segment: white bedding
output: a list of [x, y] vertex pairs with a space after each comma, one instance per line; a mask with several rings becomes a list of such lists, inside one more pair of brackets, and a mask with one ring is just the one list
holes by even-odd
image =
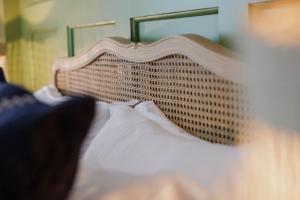
[[232, 147], [221, 145], [213, 144], [194, 138], [180, 136], [171, 133], [156, 122], [148, 119], [137, 111], [127, 106], [119, 105], [110, 108], [110, 117], [103, 127], [92, 142], [83, 159], [82, 164], [95, 169], [110, 169], [137, 175], [150, 175], [160, 173], [168, 173], [172, 172], [181, 173], [194, 178], [200, 182], [206, 189], [211, 189], [217, 181], [227, 174], [230, 170], [239, 160], [240, 155], [237, 147]]
[[40, 101], [44, 103], [52, 105], [55, 104], [59, 103], [69, 98], [67, 97], [62, 95], [57, 89], [54, 85], [48, 85], [41, 88], [41, 89], [36, 91], [33, 95]]
[[[123, 102], [115, 102], [111, 104], [99, 101], [96, 102], [96, 107], [95, 116], [91, 126], [89, 132], [86, 137], [81, 149], [81, 154], [84, 154], [86, 150], [94, 138], [109, 118], [109, 107], [117, 105], [133, 105], [140, 101], [137, 100], [131, 100], [133, 101]], [[34, 95], [38, 100], [42, 102], [50, 105], [54, 105], [63, 101], [67, 100], [69, 97], [67, 96], [63, 96], [54, 85], [47, 85], [38, 90], [34, 93]]]
[[114, 170], [103, 170], [81, 169], [77, 181], [69, 198], [69, 200], [209, 200], [209, 193], [204, 190], [200, 185], [189, 178], [178, 174], [161, 174], [153, 176], [134, 176], [134, 175]]
[[[239, 162], [240, 156], [240, 147], [231, 147], [222, 145], [212, 144], [194, 137], [168, 120], [155, 104], [149, 101], [138, 104], [134, 109], [128, 106], [138, 103], [137, 99], [126, 103], [117, 102], [110, 104], [102, 102], [97, 102], [95, 119], [82, 149], [83, 158], [81, 162], [80, 172], [77, 177], [76, 184], [70, 199], [75, 200], [110, 199], [121, 193], [123, 197], [118, 199], [130, 200], [132, 190], [137, 195], [141, 195], [137, 191], [146, 191], [161, 194], [168, 190], [171, 195], [185, 197], [180, 199], [197, 199], [192, 195], [203, 195], [212, 191], [214, 187], [222, 178], [228, 174], [235, 165]], [[54, 86], [47, 86], [34, 94], [40, 100], [50, 104], [54, 104], [64, 100], [69, 97], [63, 97]], [[183, 190], [185, 184], [198, 188], [201, 190], [189, 191]], [[155, 199], [146, 195], [144, 199]], [[163, 199], [161, 195], [157, 195], [157, 199]], [[190, 180], [195, 179], [197, 183]], [[133, 188], [141, 188], [137, 190]]]
[[85, 167], [81, 167], [77, 175], [76, 181], [70, 196], [70, 200], [94, 200], [104, 196], [105, 195], [115, 191], [121, 189], [130, 184], [134, 183], [140, 179], [140, 177], [130, 174], [113, 170], [96, 169], [92, 169]]

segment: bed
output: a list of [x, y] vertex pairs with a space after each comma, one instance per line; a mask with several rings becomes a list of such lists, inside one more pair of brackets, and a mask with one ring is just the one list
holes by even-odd
[[134, 43], [122, 38], [107, 38], [102, 40], [86, 52], [74, 58], [57, 59], [53, 66], [55, 86], [65, 95], [81, 94], [93, 96], [98, 100], [110, 103], [114, 101], [126, 101], [134, 99], [154, 101], [169, 119], [196, 137], [215, 143], [232, 145], [246, 140], [246, 135], [243, 130], [248, 119], [247, 114], [247, 101], [245, 91], [241, 83], [240, 68], [240, 62], [235, 53], [198, 35], [184, 35], [165, 38], [153, 43]]
[[[249, 138], [255, 138], [249, 132], [250, 121], [248, 93], [241, 77], [241, 63], [237, 54], [199, 35], [170, 36], [153, 43], [135, 43], [123, 38], [104, 38], [87, 51], [76, 57], [56, 59], [53, 66], [53, 78], [54, 86], [48, 86], [32, 95], [28, 91], [6, 84], [4, 88], [10, 88], [3, 98], [3, 83], [0, 92], [0, 133], [5, 138], [0, 140], [1, 175], [0, 188], [5, 188], [0, 193], [0, 199], [11, 199], [13, 194], [18, 199], [24, 199], [26, 194], [31, 199], [52, 199], [65, 200], [68, 194], [70, 200], [149, 199], [153, 200], [178, 199], [192, 200], [199, 199], [265, 199], [269, 197], [292, 196], [288, 199], [299, 199], [298, 180], [298, 168], [299, 136], [287, 137], [282, 133], [276, 136], [272, 133], [281, 132], [266, 126], [259, 127], [255, 136], [258, 142], [248, 147]], [[15, 118], [23, 124], [31, 123], [23, 129], [10, 122], [9, 126], [2, 126], [7, 118]], [[24, 112], [21, 117], [15, 113], [3, 117], [6, 112], [16, 109]], [[45, 120], [36, 119], [37, 114], [45, 118], [50, 117], [50, 124]], [[28, 179], [30, 184], [34, 190], [27, 190]], [[74, 186], [69, 194], [76, 172], [76, 177]], [[16, 96], [11, 96], [10, 90], [15, 90]], [[0, 81], [5, 82], [5, 77], [1, 74]], [[95, 113], [91, 128], [87, 131]], [[83, 145], [84, 132], [87, 136]], [[17, 186], [22, 192], [15, 192]], [[33, 132], [25, 130], [32, 127]]]
[[[123, 38], [106, 38], [100, 41], [84, 53], [76, 57], [56, 59], [53, 66], [54, 85], [64, 96], [81, 95], [93, 96], [101, 104], [122, 104], [122, 102], [133, 102], [142, 115], [133, 112], [131, 108], [126, 107], [109, 108], [111, 115], [101, 130], [91, 138], [82, 160], [75, 187], [71, 195], [70, 199], [106, 199], [106, 194], [137, 182], [142, 179], [147, 181], [136, 185], [139, 189], [130, 188], [118, 199], [142, 198], [131, 194], [138, 195], [144, 186], [154, 193], [161, 194], [159, 188], [169, 188], [171, 184], [178, 197], [194, 199], [206, 199], [206, 192], [214, 190], [217, 183], [224, 179], [239, 162], [241, 148], [235, 145], [247, 142], [249, 137], [246, 131], [249, 120], [247, 94], [241, 80], [240, 71], [241, 64], [237, 54], [199, 35], [183, 35], [167, 37], [153, 43], [135, 43]], [[203, 185], [203, 190], [198, 189], [195, 196], [184, 196], [186, 188], [186, 179], [179, 176], [169, 176], [170, 173], [181, 174], [196, 179], [197, 184]], [[166, 130], [170, 132], [176, 132], [176, 136], [164, 135]], [[152, 122], [145, 122], [146, 118], [150, 118]], [[109, 199], [118, 194], [113, 192]], [[166, 199], [158, 194], [157, 198]], [[139, 106], [140, 102], [149, 102]]]
[[[70, 200], [117, 199], [123, 200], [132, 199], [219, 199], [215, 192], [219, 184], [225, 181], [226, 185], [231, 172], [239, 163], [244, 146], [240, 144], [248, 141], [248, 134], [245, 130], [249, 124], [247, 94], [240, 78], [240, 61], [235, 53], [198, 35], [169, 36], [153, 43], [135, 43], [123, 38], [105, 38], [81, 55], [71, 58], [58, 59], [54, 62], [53, 69], [54, 86], [47, 86], [33, 94], [23, 88], [6, 82], [4, 74], [0, 70], [0, 144], [1, 164], [0, 199], [52, 199], [65, 200], [68, 195]], [[222, 193], [221, 197], [230, 197]]]

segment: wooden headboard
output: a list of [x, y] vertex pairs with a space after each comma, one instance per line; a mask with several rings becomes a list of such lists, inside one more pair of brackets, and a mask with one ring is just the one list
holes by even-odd
[[83, 54], [77, 57], [60, 59], [56, 60], [53, 67], [55, 85], [65, 94], [80, 94], [89, 95], [106, 102], [121, 101], [127, 101], [132, 99], [151, 100], [156, 103], [169, 119], [192, 134], [198, 137], [214, 143], [233, 144], [245, 139], [246, 135], [242, 128], [246, 125], [247, 120], [244, 90], [240, 80], [240, 63], [235, 53], [216, 44], [205, 38], [195, 35], [184, 35], [168, 37], [156, 42], [147, 44], [130, 42], [129, 40], [120, 38], [107, 38], [100, 41], [93, 47]]

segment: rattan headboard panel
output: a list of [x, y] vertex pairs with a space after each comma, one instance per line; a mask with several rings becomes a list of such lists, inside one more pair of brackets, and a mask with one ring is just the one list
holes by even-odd
[[[207, 65], [207, 61], [203, 64], [180, 53], [170, 53], [170, 50], [163, 56], [152, 57], [143, 61], [125, 58], [110, 50], [104, 49], [102, 52], [82, 67], [74, 67], [74, 61], [70, 66], [60, 68], [64, 63], [60, 61], [55, 64], [55, 82], [58, 88], [65, 94], [83, 94], [92, 96], [100, 100], [108, 102], [119, 101], [127, 101], [132, 99], [151, 100], [155, 102], [170, 120], [192, 134], [198, 137], [214, 143], [233, 144], [247, 139], [247, 135], [243, 131], [248, 121], [245, 90], [237, 81], [229, 80], [231, 73], [225, 77], [217, 74], [218, 70]], [[233, 69], [228, 68], [229, 71]]]

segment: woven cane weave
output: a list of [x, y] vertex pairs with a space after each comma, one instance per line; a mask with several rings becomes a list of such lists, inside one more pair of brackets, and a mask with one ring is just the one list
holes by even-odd
[[84, 94], [93, 96], [98, 99], [106, 102], [121, 101], [127, 101], [132, 99], [149, 100], [153, 100], [170, 120], [187, 131], [195, 136], [214, 143], [229, 144], [234, 144], [247, 138], [243, 128], [248, 120], [245, 114], [246, 109], [243, 89], [240, 85], [224, 79], [207, 70], [202, 66], [194, 62], [185, 56], [179, 55], [171, 55], [154, 61], [142, 63], [125, 60], [109, 53], [103, 53], [91, 63], [83, 68], [72, 71], [62, 72], [58, 71], [56, 75], [56, 84], [59, 89], [66, 94]]

